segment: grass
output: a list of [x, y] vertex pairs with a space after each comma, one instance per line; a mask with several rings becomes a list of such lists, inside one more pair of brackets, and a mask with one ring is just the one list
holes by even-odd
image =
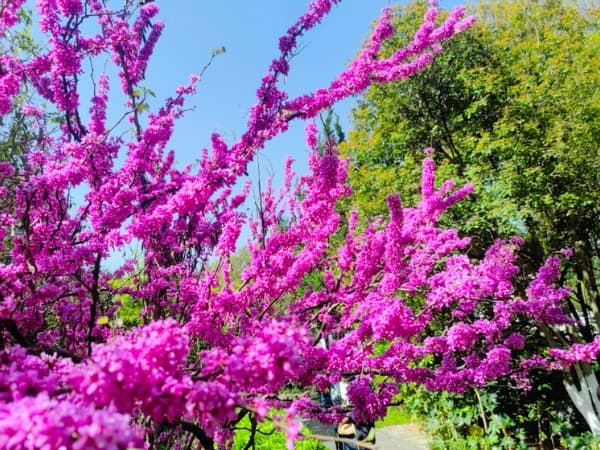
[[[286, 448], [284, 432], [276, 430], [274, 424], [268, 420], [258, 425], [259, 432], [256, 435], [255, 446], [256, 450], [280, 450]], [[415, 421], [414, 417], [408, 413], [400, 406], [389, 406], [386, 417], [376, 422], [376, 428], [387, 426], [411, 423]], [[326, 447], [319, 441], [312, 439], [305, 439], [295, 443], [295, 450], [326, 450]], [[234, 441], [233, 450], [243, 450], [248, 442], [250, 435], [250, 430], [237, 430]], [[246, 416], [238, 426], [245, 428], [250, 428], [250, 422]]]
[[[255, 450], [281, 450], [286, 448], [285, 432], [276, 430], [272, 422], [266, 421], [258, 425], [258, 431], [255, 438]], [[317, 440], [312, 439], [298, 440], [295, 444], [295, 450], [328, 450], [325, 446]], [[243, 450], [248, 442], [250, 435], [250, 431], [246, 430], [238, 430], [235, 435], [233, 447], [233, 450]], [[247, 417], [240, 422], [239, 427], [250, 428], [250, 423]]]
[[382, 419], [375, 423], [376, 428], [387, 426], [396, 425], [400, 425], [415, 422], [415, 418], [411, 414], [407, 413], [405, 409], [400, 406], [389, 406], [387, 411], [387, 415]]

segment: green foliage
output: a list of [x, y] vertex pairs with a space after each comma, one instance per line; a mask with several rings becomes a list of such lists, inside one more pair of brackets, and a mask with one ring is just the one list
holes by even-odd
[[129, 295], [120, 295], [117, 299], [121, 302], [121, 306], [118, 310], [118, 315], [119, 319], [123, 322], [123, 326], [127, 328], [141, 325], [143, 321], [140, 315], [143, 309], [143, 305], [138, 301], [133, 300]]
[[[597, 242], [599, 233], [597, 220], [599, 199], [598, 178], [600, 159], [597, 144], [600, 133], [600, 31], [597, 25], [598, 11], [583, 11], [568, 2], [531, 2], [524, 0], [513, 0], [506, 2], [483, 1], [475, 10], [480, 20], [473, 30], [450, 41], [428, 69], [405, 81], [371, 87], [354, 112], [354, 129], [341, 149], [357, 163], [350, 176], [357, 195], [355, 206], [371, 216], [385, 212], [385, 202], [372, 200], [397, 191], [405, 194], [405, 202], [414, 202], [418, 189], [423, 147], [435, 146], [440, 178], [453, 177], [458, 183], [475, 182], [477, 202], [464, 204], [448, 218], [463, 231], [477, 235], [476, 247], [487, 245], [498, 237], [527, 233], [531, 244], [530, 255], [538, 264], [546, 253], [582, 240]], [[423, 4], [414, 2], [399, 11], [396, 43], [382, 51], [388, 53], [406, 41], [409, 32], [423, 12]]]
[[[448, 448], [459, 449], [505, 449], [530, 448], [526, 445], [523, 430], [514, 430], [514, 424], [508, 415], [496, 412], [498, 405], [498, 399], [496, 395], [483, 391], [478, 393], [481, 399], [481, 405], [477, 401], [474, 394], [470, 392], [465, 395], [458, 395], [446, 393], [429, 393], [422, 390], [418, 390], [407, 399], [408, 408], [416, 408], [425, 420], [426, 429], [431, 438], [431, 449], [444, 449]], [[415, 404], [417, 398], [420, 404]]]
[[[271, 422], [267, 421], [257, 424], [257, 431], [255, 435], [254, 447], [246, 447], [251, 435], [251, 422], [247, 415], [238, 425], [238, 429], [236, 432], [233, 445], [233, 450], [243, 450], [247, 448], [252, 448], [258, 450], [278, 450], [286, 448], [285, 432], [276, 429], [275, 425]], [[313, 439], [306, 439], [295, 442], [295, 450], [326, 450], [326, 447], [318, 441]]]
[[231, 267], [230, 272], [230, 276], [235, 285], [238, 286], [242, 284], [242, 278], [241, 276], [243, 271], [248, 265], [250, 261], [250, 254], [246, 246], [243, 246], [236, 251], [231, 257], [230, 260]]
[[[24, 164], [26, 151], [33, 145], [42, 146], [40, 137], [33, 131], [37, 128], [34, 123], [35, 121], [23, 114], [22, 107], [29, 101], [32, 94], [28, 90], [28, 85], [20, 86], [20, 91], [13, 100], [11, 111], [0, 119], [0, 161], [7, 161], [16, 169], [14, 175], [0, 180], [0, 187], [7, 187], [7, 193], [0, 198], [0, 209], [9, 211], [14, 197], [14, 186], [18, 183], [20, 171]], [[23, 26], [5, 32], [4, 38], [0, 44], [0, 54], [15, 54], [26, 60], [38, 53], [39, 49], [31, 35], [31, 12], [22, 7], [18, 13], [20, 19]], [[0, 255], [0, 263], [10, 260], [9, 254], [12, 247], [13, 236], [23, 231], [22, 224], [15, 224], [3, 240]]]
[[[130, 328], [141, 325], [143, 322], [141, 315], [140, 315], [143, 310], [143, 304], [138, 300], [134, 299], [128, 294], [117, 294], [112, 297], [113, 301], [119, 304], [116, 315], [117, 321], [113, 325], [126, 328]], [[118, 289], [128, 284], [133, 282], [128, 279], [113, 279], [110, 283], [112, 288]]]
[[[560, 330], [541, 325], [543, 330], [525, 330], [531, 340], [525, 351], [533, 354], [541, 347], [557, 341], [591, 341], [600, 325], [600, 220], [600, 28], [600, 10], [590, 1], [483, 0], [471, 8], [479, 19], [472, 30], [448, 42], [429, 68], [405, 81], [374, 86], [367, 91], [353, 112], [354, 127], [340, 151], [354, 160], [350, 175], [355, 194], [351, 207], [370, 217], [386, 213], [385, 195], [401, 191], [404, 203], [413, 204], [418, 199], [420, 167], [425, 147], [434, 146], [439, 179], [453, 178], [458, 184], [475, 183], [474, 202], [462, 202], [444, 217], [445, 223], [475, 237], [468, 253], [476, 260], [494, 240], [518, 234], [525, 237], [517, 289], [521, 288], [548, 256], [568, 246], [575, 251], [564, 277], [573, 290], [568, 306], [578, 325]], [[415, 415], [422, 405], [428, 405], [419, 415], [426, 418], [439, 448], [508, 448], [574, 439], [582, 433], [582, 421], [564, 393], [560, 375], [536, 380], [528, 394], [498, 384], [461, 397], [440, 394], [412, 393], [421, 403], [407, 410]], [[412, 2], [398, 10], [396, 41], [381, 50], [387, 55], [409, 39], [409, 34], [424, 12], [424, 2]]]
[[561, 445], [571, 450], [600, 450], [600, 437], [594, 436], [591, 432], [587, 432], [577, 436], [570, 436], [566, 438], [561, 441]]
[[329, 109], [319, 115], [319, 117], [321, 124], [321, 131], [319, 137], [319, 146], [322, 153], [329, 142], [330, 143], [339, 144], [345, 141], [345, 134], [339, 122], [339, 116], [334, 113], [332, 109]]
[[399, 425], [415, 422], [415, 417], [405, 408], [401, 406], [388, 406], [387, 410], [387, 414], [383, 419], [376, 421], [375, 426], [377, 428], [386, 426]]
[[[592, 437], [585, 433], [585, 427], [570, 404], [566, 392], [555, 390], [556, 382], [561, 379], [557, 373], [547, 378], [534, 378], [532, 390], [524, 391], [516, 389], [506, 382], [499, 382], [484, 389], [473, 390], [460, 395], [443, 392], [429, 392], [421, 387], [403, 386], [400, 397], [403, 401], [403, 410], [405, 415], [411, 415], [422, 423], [431, 439], [432, 449], [507, 449], [560, 448], [567, 443], [592, 442]], [[566, 448], [573, 448], [570, 443]]]

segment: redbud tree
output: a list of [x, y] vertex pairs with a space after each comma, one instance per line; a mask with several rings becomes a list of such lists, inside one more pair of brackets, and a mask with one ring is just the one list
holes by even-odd
[[[5, 53], [0, 58], [0, 112], [4, 123], [11, 123], [17, 110], [29, 135], [11, 149], [22, 156], [0, 164], [0, 449], [110, 449], [176, 447], [196, 442], [206, 449], [230, 446], [237, 423], [248, 414], [255, 420], [273, 420], [287, 435], [289, 448], [300, 434], [299, 418], [310, 417], [332, 422], [340, 419], [341, 409], [324, 410], [307, 395], [313, 389], [323, 389], [350, 373], [354, 378], [347, 391], [357, 420], [369, 421], [382, 417], [399, 383], [417, 382], [431, 389], [459, 392], [504, 376], [526, 386], [530, 368], [556, 369], [596, 356], [597, 343], [528, 353], [524, 334], [513, 327], [571, 323], [561, 304], [568, 291], [555, 283], [560, 273], [560, 257], [551, 258], [522, 294], [513, 287], [519, 238], [495, 243], [479, 262], [465, 256], [470, 240], [437, 225], [441, 214], [471, 192], [471, 186], [455, 187], [451, 181], [436, 184], [433, 158], [424, 160], [421, 203], [405, 208], [397, 195], [388, 198], [389, 214], [363, 228], [356, 212], [342, 218], [335, 204], [351, 193], [345, 179], [349, 162], [338, 158], [334, 142], [319, 143], [314, 118], [322, 111], [372, 85], [405, 78], [426, 66], [442, 48], [443, 41], [468, 28], [473, 21], [459, 7], [441, 20], [434, 0], [412, 40], [387, 58], [379, 54], [380, 45], [393, 34], [390, 9], [385, 9], [362, 51], [327, 87], [291, 99], [281, 86], [299, 42], [340, 0], [315, 0], [279, 41], [279, 53], [263, 77], [243, 135], [231, 144], [215, 133], [196, 166], [178, 167], [168, 142], [201, 78], [195, 76], [154, 111], [144, 105], [142, 81], [154, 47], [163, 30], [155, 3], [125, 1], [117, 10], [104, 0], [37, 0], [38, 31], [47, 38], [47, 50], [31, 55]], [[296, 177], [289, 162], [280, 193], [270, 186], [262, 192], [260, 217], [254, 220], [242, 211], [250, 185], [240, 188], [249, 164], [266, 142], [287, 130], [291, 121], [306, 121], [310, 174]], [[6, 38], [19, 25], [24, 0], [5, 0], [0, 5], [0, 32]], [[231, 261], [244, 227], [250, 229], [249, 262], [238, 281], [231, 276]], [[117, 77], [124, 102], [118, 124], [106, 118], [112, 77]], [[91, 102], [82, 101], [84, 61], [110, 61], [94, 68]], [[108, 257], [136, 242], [141, 254], [109, 270]], [[125, 301], [139, 308], [139, 318], [124, 325], [119, 319]], [[317, 343], [326, 336], [338, 337], [327, 349]], [[129, 134], [115, 131], [122, 121], [133, 131]], [[82, 200], [73, 202], [75, 191], [84, 192]]]

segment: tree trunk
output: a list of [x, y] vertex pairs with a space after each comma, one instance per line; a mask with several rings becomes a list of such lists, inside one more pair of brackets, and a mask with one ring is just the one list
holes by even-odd
[[596, 375], [589, 364], [582, 363], [574, 366], [571, 374], [564, 377], [564, 385], [571, 400], [583, 417], [594, 435], [600, 435], [600, 400], [598, 396], [598, 379]]

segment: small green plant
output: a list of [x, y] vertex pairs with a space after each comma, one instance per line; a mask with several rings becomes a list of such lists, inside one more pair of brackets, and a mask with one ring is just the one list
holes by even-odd
[[[280, 450], [286, 448], [286, 442], [285, 433], [277, 428], [271, 421], [267, 421], [257, 424], [254, 446], [247, 446], [251, 436], [251, 422], [247, 415], [240, 422], [234, 438], [233, 450], [243, 450], [249, 448], [257, 450]], [[314, 439], [304, 439], [296, 442], [295, 447], [296, 450], [328, 450], [321, 442]]]
[[587, 432], [581, 434], [577, 436], [570, 436], [566, 437], [561, 440], [561, 445], [563, 445], [567, 448], [574, 450], [600, 450], [600, 437], [594, 436], [591, 432]]

